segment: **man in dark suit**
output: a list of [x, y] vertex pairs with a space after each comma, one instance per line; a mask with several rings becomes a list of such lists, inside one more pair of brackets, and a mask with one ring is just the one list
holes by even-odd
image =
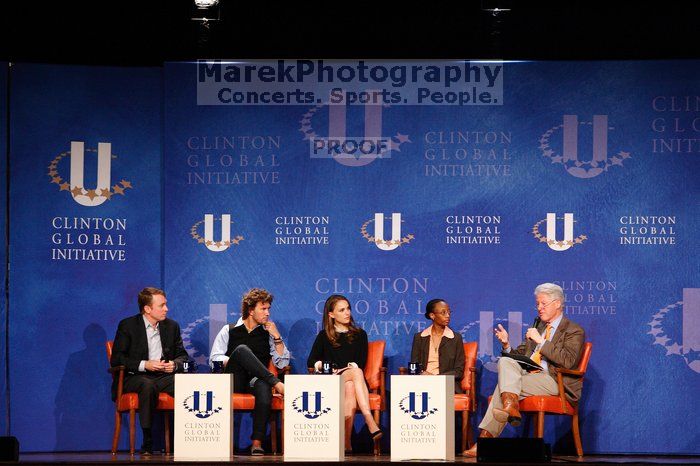
[[[188, 359], [188, 355], [183, 346], [179, 324], [166, 317], [168, 311], [166, 295], [163, 290], [147, 287], [139, 292], [138, 301], [140, 314], [124, 319], [119, 323], [114, 342], [111, 362], [112, 366], [125, 366], [126, 370], [123, 391], [139, 393], [139, 418], [143, 433], [143, 444], [141, 454], [152, 455], [152, 440], [151, 427], [153, 412], [157, 404], [159, 391], [174, 395], [174, 379], [173, 374], [182, 368], [182, 363]], [[112, 388], [112, 396], [116, 398], [116, 378]]]
[[[479, 426], [481, 430], [479, 437], [498, 437], [507, 423], [517, 427], [520, 423], [519, 399], [535, 395], [557, 395], [559, 391], [557, 385], [555, 368], [559, 367], [569, 369], [575, 368], [581, 356], [585, 338], [584, 330], [577, 324], [563, 316], [565, 298], [562, 288], [554, 284], [546, 283], [538, 286], [534, 291], [538, 316], [534, 326], [527, 330], [524, 342], [515, 349], [510, 348], [507, 331], [499, 324], [494, 333], [503, 346], [503, 353], [513, 353], [526, 356], [542, 366], [542, 371], [525, 371], [514, 358], [500, 357], [498, 364], [498, 382], [484, 417]], [[565, 375], [563, 380], [567, 398], [573, 403], [577, 402], [581, 393], [581, 380]], [[477, 444], [462, 454], [472, 457], [476, 456]]]

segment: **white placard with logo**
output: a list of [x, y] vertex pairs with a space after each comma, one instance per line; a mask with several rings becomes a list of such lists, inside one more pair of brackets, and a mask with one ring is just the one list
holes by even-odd
[[176, 460], [208, 460], [215, 459], [230, 460], [233, 455], [233, 416], [231, 402], [231, 397], [233, 390], [233, 374], [175, 374], [174, 438], [174, 455]]
[[286, 375], [285, 380], [284, 449], [284, 459], [312, 461], [316, 460], [337, 461], [344, 460], [344, 386], [341, 375]]
[[454, 376], [391, 375], [392, 394], [391, 401], [391, 461], [414, 460], [434, 460], [455, 461], [454, 446], [455, 424], [454, 409]]

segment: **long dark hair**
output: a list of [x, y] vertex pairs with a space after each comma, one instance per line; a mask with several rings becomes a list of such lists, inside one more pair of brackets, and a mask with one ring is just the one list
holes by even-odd
[[[335, 329], [333, 321], [329, 316], [329, 315], [333, 310], [336, 304], [340, 301], [346, 301], [350, 307], [349, 299], [341, 295], [330, 295], [327, 299], [324, 305], [323, 318], [323, 325], [326, 335], [332, 346], [337, 348], [341, 345], [338, 341], [339, 336]], [[351, 343], [355, 335], [359, 332], [359, 328], [355, 324], [354, 320], [351, 315], [348, 326], [347, 339]]]

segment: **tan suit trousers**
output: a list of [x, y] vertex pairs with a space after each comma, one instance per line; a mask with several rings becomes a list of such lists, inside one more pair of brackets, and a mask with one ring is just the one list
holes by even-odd
[[558, 395], [558, 388], [556, 380], [547, 373], [543, 372], [533, 373], [529, 373], [521, 368], [517, 361], [508, 357], [501, 357], [498, 362], [498, 383], [494, 390], [492, 398], [484, 417], [479, 425], [479, 428], [486, 430], [495, 437], [498, 437], [504, 428], [506, 423], [499, 423], [493, 416], [493, 408], [502, 408], [501, 393], [505, 392], [518, 394], [520, 399], [528, 396], [537, 395]]

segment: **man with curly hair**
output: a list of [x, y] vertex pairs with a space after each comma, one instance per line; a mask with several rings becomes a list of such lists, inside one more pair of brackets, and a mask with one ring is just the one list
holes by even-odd
[[274, 322], [270, 320], [270, 309], [273, 299], [273, 295], [264, 289], [254, 288], [244, 294], [241, 305], [241, 317], [236, 324], [226, 324], [215, 338], [210, 357], [210, 366], [215, 361], [223, 361], [225, 372], [234, 374], [234, 391], [252, 393], [255, 397], [255, 407], [253, 413], [253, 425], [251, 455], [257, 456], [265, 454], [261, 444], [265, 437], [270, 414], [273, 388], [280, 393], [284, 394], [284, 384], [267, 369], [270, 359], [278, 369], [286, 367], [290, 361], [290, 354]]

